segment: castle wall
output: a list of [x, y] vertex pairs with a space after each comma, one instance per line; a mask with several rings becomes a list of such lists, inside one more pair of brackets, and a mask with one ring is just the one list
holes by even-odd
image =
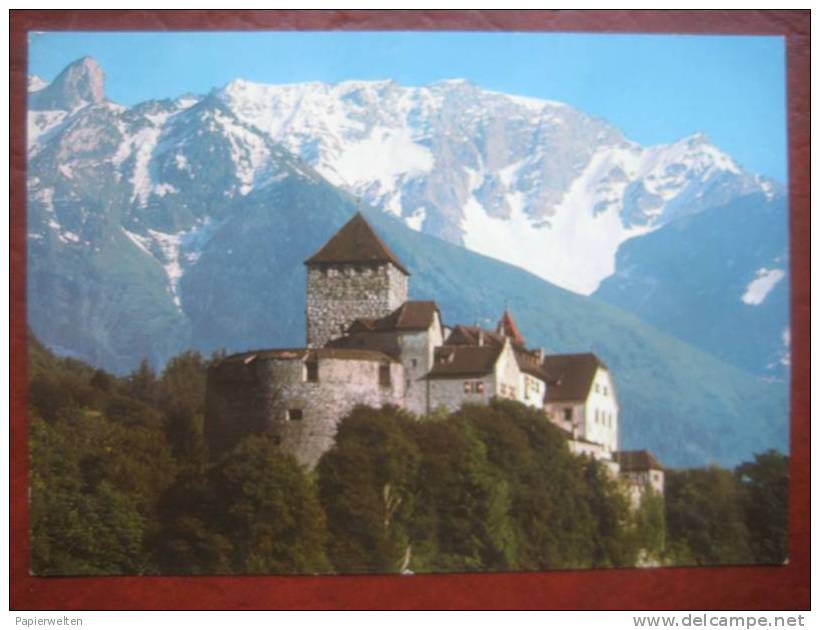
[[[491, 374], [480, 377], [463, 377], [431, 379], [427, 381], [430, 398], [430, 410], [434, 411], [442, 407], [449, 411], [455, 411], [465, 404], [474, 404], [487, 405], [495, 394], [495, 376]], [[483, 386], [483, 392], [478, 392], [475, 386], [480, 382]], [[464, 391], [469, 387], [470, 391]]]
[[209, 371], [206, 433], [212, 457], [231, 449], [245, 434], [265, 432], [286, 452], [290, 453], [302, 464], [312, 468], [324, 452], [332, 447], [339, 422], [357, 403], [379, 408], [385, 404], [401, 406], [404, 393], [404, 376], [402, 364], [389, 362], [390, 384], [383, 385], [380, 376], [381, 361], [326, 358], [318, 359], [318, 382], [309, 382], [305, 363], [301, 359], [259, 358], [246, 364], [242, 362], [225, 362]]
[[394, 265], [387, 263], [374, 264], [350, 264], [316, 265], [308, 268], [307, 287], [307, 342], [310, 347], [322, 347], [330, 340], [340, 336], [356, 318], [379, 318], [387, 315], [407, 301], [408, 277]]
[[435, 347], [440, 346], [443, 342], [440, 323], [436, 313], [430, 328], [426, 331], [401, 334], [398, 339], [401, 359], [405, 369], [406, 389], [405, 405], [408, 410], [418, 415], [424, 415], [436, 407], [431, 404], [428, 410], [427, 374], [433, 367]]

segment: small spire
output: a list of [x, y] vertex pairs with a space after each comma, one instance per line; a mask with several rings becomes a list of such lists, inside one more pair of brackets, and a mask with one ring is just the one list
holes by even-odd
[[497, 325], [496, 332], [499, 334], [509, 338], [515, 345], [525, 346], [525, 341], [511, 315], [509, 311], [506, 307]]

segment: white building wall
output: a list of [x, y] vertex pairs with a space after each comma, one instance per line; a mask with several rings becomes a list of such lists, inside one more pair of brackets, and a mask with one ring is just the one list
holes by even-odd
[[495, 364], [495, 395], [501, 398], [506, 398], [516, 400], [523, 402], [523, 394], [520, 386], [522, 374], [518, 366], [518, 363], [509, 340], [505, 339], [504, 345]]
[[607, 370], [598, 367], [590, 392], [584, 406], [584, 415], [582, 437], [590, 441], [602, 444], [611, 452], [618, 450], [618, 415], [619, 409], [612, 380]]
[[519, 387], [521, 402], [529, 406], [540, 409], [544, 407], [544, 398], [546, 390], [546, 384], [536, 377], [521, 371]]

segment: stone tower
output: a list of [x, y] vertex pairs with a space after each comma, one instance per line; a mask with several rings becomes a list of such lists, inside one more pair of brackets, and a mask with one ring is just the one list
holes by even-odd
[[315, 348], [324, 346], [328, 341], [342, 335], [356, 318], [380, 318], [389, 314], [407, 301], [409, 273], [381, 239], [376, 234], [361, 214], [357, 212], [318, 252], [304, 262], [307, 267], [307, 309], [306, 313], [307, 345]]

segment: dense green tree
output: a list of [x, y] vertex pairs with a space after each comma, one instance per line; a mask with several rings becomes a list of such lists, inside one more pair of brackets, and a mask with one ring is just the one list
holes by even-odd
[[230, 574], [234, 572], [232, 563], [233, 545], [223, 532], [226, 528], [223, 511], [224, 507], [212, 489], [205, 476], [197, 472], [184, 471], [164, 493], [159, 503], [159, 527], [151, 541], [152, 548], [160, 573], [168, 575], [183, 574], [203, 575]]
[[198, 352], [187, 352], [171, 359], [165, 368], [159, 383], [160, 403], [166, 418], [167, 439], [174, 454], [183, 466], [203, 470], [206, 458], [206, 447], [204, 435], [204, 424], [207, 372], [207, 363]]
[[159, 398], [159, 382], [155, 373], [151, 367], [147, 359], [142, 359], [137, 369], [128, 376], [126, 380], [126, 390], [130, 396], [146, 403], [152, 404], [156, 404]]
[[323, 455], [316, 470], [309, 474], [262, 436], [247, 439], [215, 463], [207, 464], [203, 434], [207, 361], [193, 351], [172, 359], [158, 378], [147, 362], [123, 379], [69, 358], [58, 358], [32, 339], [29, 349], [30, 506], [32, 570], [41, 575], [188, 574], [531, 570], [652, 564], [662, 558], [668, 564], [782, 563], [787, 553], [788, 458], [771, 450], [729, 471], [715, 467], [667, 472], [666, 497], [647, 491], [638, 510], [630, 509], [621, 488], [599, 463], [569, 453], [566, 435], [540, 412], [509, 400], [465, 407], [452, 414], [443, 409], [422, 420], [396, 408], [357, 407], [340, 424], [335, 447]]
[[[105, 420], [92, 412], [76, 411], [71, 426], [67, 422], [47, 423], [35, 413], [31, 413], [29, 439], [32, 462], [30, 481], [31, 494], [30, 498], [32, 569], [38, 575], [96, 575], [141, 573], [146, 569], [147, 561], [142, 548], [145, 518], [139, 511], [135, 498], [106, 479], [98, 460], [116, 439], [105, 425]], [[100, 448], [89, 448], [89, 440], [100, 430]], [[76, 432], [79, 439], [71, 439]]]
[[488, 460], [485, 446], [467, 419], [456, 415], [442, 421], [434, 421], [408, 426], [422, 455], [418, 470], [416, 512], [410, 526], [413, 535], [414, 561], [411, 566], [416, 571], [473, 571], [514, 568], [515, 538], [509, 516], [510, 500], [509, 484], [500, 472]]
[[486, 407], [466, 407], [458, 413], [465, 415], [477, 427], [488, 450], [489, 460], [503, 472], [511, 487], [512, 503], [510, 513], [516, 531], [517, 547], [516, 569], [531, 570], [592, 566], [592, 540], [596, 526], [587, 495], [583, 461], [569, 452], [566, 436], [537, 411], [515, 402], [499, 400]]
[[628, 499], [617, 482], [613, 479], [604, 465], [594, 460], [588, 460], [585, 467], [586, 493], [595, 525], [592, 539], [592, 563], [594, 567], [634, 566], [644, 541], [639, 539], [635, 514], [630, 507]]
[[329, 535], [328, 556], [334, 568], [340, 572], [394, 572], [401, 569], [409, 543], [407, 528], [414, 509], [415, 474], [419, 456], [414, 443], [406, 437], [403, 428], [415, 421], [408, 414], [391, 407], [376, 409], [361, 406], [356, 408], [341, 422], [334, 447], [321, 458], [318, 468], [320, 497], [327, 516]]
[[788, 491], [789, 487], [788, 458], [774, 449], [764, 453], [755, 455], [754, 462], [745, 462], [736, 468], [735, 475], [741, 489], [741, 498], [745, 520], [749, 534], [749, 541], [756, 563], [781, 564], [788, 558]]
[[639, 546], [645, 561], [652, 563], [661, 563], [667, 544], [665, 516], [665, 503], [664, 496], [654, 491], [651, 487], [647, 486], [644, 491], [640, 506], [634, 516], [637, 545]]
[[672, 563], [681, 564], [688, 562], [699, 565], [738, 564], [752, 563], [753, 557], [749, 544], [748, 528], [745, 521], [739, 489], [732, 472], [715, 466], [702, 469], [672, 470], [666, 472], [665, 496], [667, 525]]
[[160, 382], [160, 394], [162, 407], [167, 411], [182, 409], [195, 414], [204, 414], [205, 410], [207, 371], [207, 363], [198, 352], [190, 351], [181, 354], [171, 359], [163, 370]]
[[222, 534], [232, 544], [232, 569], [239, 574], [314, 573], [330, 571], [324, 551], [327, 534], [324, 515], [319, 502], [315, 485], [291, 456], [282, 454], [265, 436], [252, 436], [247, 438], [218, 462], [208, 475], [209, 484], [219, 511], [212, 519]]

